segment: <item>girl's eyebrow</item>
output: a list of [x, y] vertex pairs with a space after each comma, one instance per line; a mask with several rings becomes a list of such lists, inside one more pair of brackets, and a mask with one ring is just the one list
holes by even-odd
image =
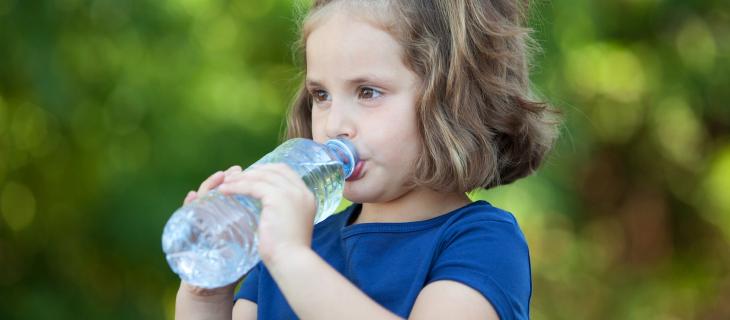
[[322, 87], [322, 86], [318, 81], [308, 78], [307, 78], [305, 82], [305, 86], [308, 88], [315, 87]]
[[348, 80], [347, 82], [352, 85], [359, 85], [368, 83], [372, 83], [391, 84], [389, 83], [391, 82], [384, 78], [373, 75], [367, 75], [363, 76]]
[[[386, 79], [370, 74], [369, 75], [361, 76], [345, 81], [350, 85], [359, 85], [369, 83], [381, 83], [387, 85], [392, 82]], [[321, 83], [315, 79], [307, 78], [305, 82], [305, 87], [322, 87]]]

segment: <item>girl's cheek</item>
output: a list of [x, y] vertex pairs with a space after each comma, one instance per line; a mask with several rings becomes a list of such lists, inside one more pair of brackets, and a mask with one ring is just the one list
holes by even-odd
[[312, 134], [313, 140], [314, 140], [321, 143], [322, 142], [324, 141], [325, 136], [323, 133], [323, 131], [318, 124], [319, 123], [313, 122], [312, 125]]

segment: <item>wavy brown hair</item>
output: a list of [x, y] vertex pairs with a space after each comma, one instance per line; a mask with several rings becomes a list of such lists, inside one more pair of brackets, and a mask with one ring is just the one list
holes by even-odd
[[[446, 192], [467, 192], [479, 188], [487, 188], [510, 183], [535, 171], [544, 160], [557, 135], [557, 112], [547, 104], [531, 98], [529, 75], [530, 30], [523, 26], [527, 4], [514, 0], [383, 0], [376, 1], [354, 0], [315, 0], [303, 21], [299, 45], [300, 58], [306, 51], [306, 38], [319, 21], [334, 9], [347, 9], [390, 33], [402, 46], [403, 61], [421, 80], [421, 94], [416, 103], [419, 129], [423, 151], [415, 164], [415, 184]], [[311, 117], [312, 101], [302, 83], [288, 116], [287, 137], [312, 137]]]

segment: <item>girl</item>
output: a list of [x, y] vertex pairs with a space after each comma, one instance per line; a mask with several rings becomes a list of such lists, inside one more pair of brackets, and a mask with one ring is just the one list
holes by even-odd
[[354, 142], [362, 161], [345, 186], [344, 195], [353, 205], [313, 227], [314, 197], [298, 176], [285, 165], [268, 165], [244, 172], [237, 166], [211, 176], [185, 198], [186, 203], [214, 187], [228, 194], [245, 194], [260, 198], [263, 206], [259, 229], [259, 250], [262, 260], [249, 274], [234, 297], [235, 284], [209, 291], [182, 283], [177, 295], [176, 316], [182, 318], [287, 319], [393, 319], [397, 318], [470, 319], [528, 319], [531, 281], [528, 247], [514, 216], [483, 201], [471, 202], [465, 194], [475, 189], [499, 186], [528, 175], [538, 167], [553, 142], [555, 124], [550, 121], [548, 106], [529, 100], [526, 51], [527, 31], [520, 26], [523, 8], [516, 0], [414, 0], [386, 1], [315, 1], [303, 24], [301, 35], [307, 77], [290, 111], [287, 137], [307, 137], [319, 142], [342, 135]]

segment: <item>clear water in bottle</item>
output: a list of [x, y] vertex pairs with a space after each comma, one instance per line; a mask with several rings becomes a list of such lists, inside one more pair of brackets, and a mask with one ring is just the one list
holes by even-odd
[[[163, 232], [162, 245], [169, 265], [184, 281], [197, 286], [207, 288], [221, 287], [234, 282], [247, 272], [260, 260], [257, 249], [258, 239], [257, 229], [261, 205], [257, 199], [242, 195], [226, 196], [216, 190], [215, 189], [177, 210], [168, 221]], [[323, 145], [307, 139], [292, 139], [284, 143], [255, 163], [251, 167], [267, 163], [285, 163], [298, 173], [315, 196], [317, 208], [315, 218], [315, 223], [323, 220], [333, 213], [341, 199], [345, 179], [352, 173], [358, 160], [357, 154], [352, 144], [344, 139], [331, 140]]]

